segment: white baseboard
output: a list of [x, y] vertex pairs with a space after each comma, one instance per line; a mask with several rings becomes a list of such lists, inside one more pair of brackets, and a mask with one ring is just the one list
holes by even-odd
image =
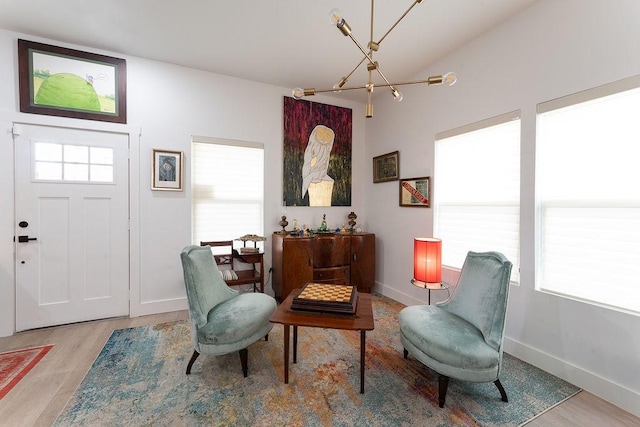
[[[577, 366], [507, 337], [504, 339], [504, 351], [530, 364], [554, 375], [603, 399], [636, 416], [640, 417], [640, 393], [595, 374]], [[374, 290], [405, 305], [415, 305], [424, 304], [425, 302], [405, 293], [376, 282]]]
[[504, 351], [528, 363], [554, 375], [603, 399], [619, 407], [628, 412], [640, 417], [640, 393], [634, 391], [591, 372], [524, 344], [505, 336], [504, 345]]
[[130, 315], [132, 318], [141, 316], [184, 310], [188, 310], [188, 303], [186, 297], [166, 300], [149, 301], [135, 304], [132, 302], [130, 309]]

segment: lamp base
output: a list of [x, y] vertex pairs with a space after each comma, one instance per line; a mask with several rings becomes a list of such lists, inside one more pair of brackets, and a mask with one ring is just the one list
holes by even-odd
[[448, 287], [448, 286], [442, 282], [426, 282], [420, 281], [414, 278], [415, 279], [411, 279], [411, 282], [414, 286], [426, 289], [436, 289], [436, 290], [449, 288]]

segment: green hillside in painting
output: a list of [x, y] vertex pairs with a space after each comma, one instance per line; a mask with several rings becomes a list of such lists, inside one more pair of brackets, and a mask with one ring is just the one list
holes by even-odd
[[57, 73], [45, 79], [34, 76], [34, 98], [35, 104], [43, 106], [52, 106], [78, 110], [115, 113], [115, 103], [113, 99], [98, 96], [93, 86], [84, 79], [76, 75], [69, 73]]

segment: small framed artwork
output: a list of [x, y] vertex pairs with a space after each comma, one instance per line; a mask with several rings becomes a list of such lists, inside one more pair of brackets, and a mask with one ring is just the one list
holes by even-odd
[[399, 205], [406, 207], [430, 207], [431, 194], [430, 187], [430, 177], [418, 177], [420, 178], [401, 179], [399, 184]]
[[179, 151], [173, 151], [153, 149], [152, 170], [152, 190], [182, 191], [183, 187], [183, 152]]
[[20, 112], [120, 123], [126, 123], [126, 60], [118, 58], [19, 39], [18, 44], [18, 60]]
[[399, 151], [393, 152], [378, 156], [373, 158], [373, 182], [376, 183], [398, 180], [399, 178]]

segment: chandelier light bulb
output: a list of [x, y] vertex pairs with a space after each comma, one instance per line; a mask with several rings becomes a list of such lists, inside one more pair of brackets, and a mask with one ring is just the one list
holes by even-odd
[[453, 86], [457, 81], [457, 77], [455, 73], [451, 72], [449, 72], [443, 76], [443, 83], [448, 84], [446, 85]]
[[342, 77], [339, 82], [334, 85], [333, 88], [333, 89], [335, 93], [339, 93], [342, 91], [342, 87], [346, 84], [347, 80], [347, 77]]
[[331, 10], [329, 14], [329, 18], [331, 25], [336, 26], [343, 20], [341, 11], [339, 9], [335, 8]]
[[402, 101], [403, 99], [403, 95], [401, 92], [394, 88], [392, 88], [391, 91], [395, 101], [398, 102]]
[[294, 99], [299, 100], [303, 98], [304, 96], [304, 90], [301, 88], [297, 87], [292, 90], [292, 95]]

